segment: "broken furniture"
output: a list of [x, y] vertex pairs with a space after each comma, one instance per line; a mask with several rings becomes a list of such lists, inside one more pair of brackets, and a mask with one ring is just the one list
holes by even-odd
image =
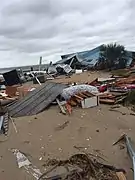
[[11, 71], [10, 71], [3, 74], [3, 76], [5, 80], [5, 84], [8, 86], [17, 85], [17, 84], [21, 84], [21, 79], [17, 70], [16, 69]]
[[91, 96], [93, 97], [84, 98], [81, 102], [82, 107], [83, 109], [88, 108], [95, 107], [99, 105], [99, 97], [97, 96]]

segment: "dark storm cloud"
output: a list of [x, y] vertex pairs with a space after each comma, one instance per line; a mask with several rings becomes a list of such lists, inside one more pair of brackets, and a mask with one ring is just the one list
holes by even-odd
[[135, 40], [134, 36], [135, 26], [133, 22], [134, 15], [135, 9], [135, 4], [134, 0], [90, 0], [28, 0], [30, 1], [22, 0], [6, 0], [1, 4], [0, 11], [0, 54], [3, 59], [6, 59], [0, 65], [5, 66], [14, 64], [16, 65], [20, 65], [20, 62], [26, 64], [37, 63], [38, 56], [44, 56], [44, 59], [48, 60], [59, 60], [61, 54], [88, 49], [92, 48], [98, 45], [103, 43], [116, 42], [124, 44], [128, 48], [135, 49]]
[[[19, 1], [9, 5], [8, 7], [3, 10], [3, 12], [5, 15], [9, 15], [22, 14], [26, 13], [30, 14], [30, 13], [38, 15], [42, 15], [42, 14], [53, 17], [54, 16], [58, 16], [66, 12], [70, 12], [81, 11], [81, 13], [88, 13], [96, 8], [97, 4], [93, 1], [85, 0], [82, 2], [77, 0], [71, 1], [73, 0], [55, 0], [57, 1], [51, 0], [31, 0], [27, 1], [26, 0], [22, 1]], [[103, 1], [105, 0], [100, 0], [99, 2], [98, 0], [98, 5], [100, 5], [105, 2]], [[81, 5], [81, 9], [80, 7]]]

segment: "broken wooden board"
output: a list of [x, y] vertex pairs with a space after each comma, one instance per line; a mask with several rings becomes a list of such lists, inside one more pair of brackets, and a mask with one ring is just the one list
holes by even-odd
[[72, 108], [70, 104], [68, 103], [67, 102], [65, 106], [70, 116], [72, 113]]
[[41, 112], [46, 108], [55, 100], [57, 96], [61, 94], [63, 89], [66, 87], [65, 85], [52, 82], [46, 82], [45, 84], [39, 87], [25, 96], [24, 98], [19, 100], [15, 103], [7, 108], [9, 112], [11, 117], [17, 117], [33, 115], [37, 114]]
[[83, 97], [82, 97], [78, 95], [74, 95], [74, 97], [75, 97], [79, 100], [83, 100]]
[[126, 177], [123, 172], [116, 172], [117, 176], [118, 176], [119, 180], [126, 180]]
[[66, 112], [64, 108], [61, 104], [58, 98], [56, 98], [57, 103], [61, 111], [65, 116], [66, 114]]
[[109, 105], [115, 104], [115, 100], [113, 99], [99, 99], [99, 102], [102, 104], [111, 104]]

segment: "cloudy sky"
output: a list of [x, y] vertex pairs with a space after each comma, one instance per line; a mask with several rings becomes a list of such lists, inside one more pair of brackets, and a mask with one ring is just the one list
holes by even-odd
[[134, 21], [135, 9], [135, 0], [4, 0], [0, 0], [0, 68], [5, 67], [23, 65], [37, 64], [40, 56], [43, 56], [44, 64], [52, 60], [54, 62], [60, 59], [60, 55], [68, 53], [90, 49], [104, 43], [116, 42], [121, 43], [129, 50], [135, 50], [135, 25]]

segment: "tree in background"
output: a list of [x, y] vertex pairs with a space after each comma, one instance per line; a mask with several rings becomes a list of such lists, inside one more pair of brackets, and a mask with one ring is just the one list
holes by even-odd
[[104, 69], [106, 68], [110, 70], [114, 69], [118, 69], [125, 68], [126, 66], [126, 61], [127, 63], [125, 56], [126, 53], [125, 48], [123, 45], [121, 45], [114, 43], [115, 44], [111, 43], [113, 44], [103, 45], [101, 46], [100, 51], [100, 61], [99, 66], [102, 66], [103, 70]]

